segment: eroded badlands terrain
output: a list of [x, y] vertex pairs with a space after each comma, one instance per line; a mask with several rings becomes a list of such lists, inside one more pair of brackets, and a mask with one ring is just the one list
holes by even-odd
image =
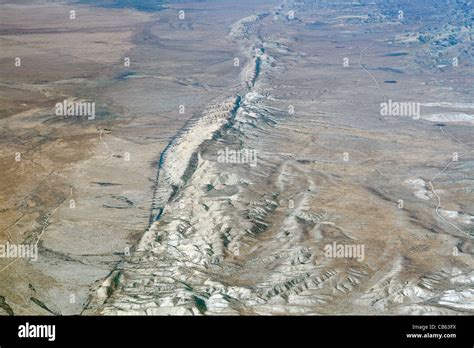
[[[0, 6], [1, 80], [1, 243], [38, 245], [38, 260], [0, 258], [0, 310], [7, 314], [99, 314], [103, 315], [322, 314], [471, 314], [474, 310], [474, 172], [473, 9], [466, 1], [367, 2], [265, 0], [260, 2], [244, 1], [167, 2], [157, 7], [127, 8], [119, 0], [97, 5], [49, 1], [41, 3], [3, 1]], [[53, 106], [64, 99], [94, 101], [98, 110], [96, 119], [57, 117]], [[76, 10], [76, 19], [70, 20], [70, 10]]]

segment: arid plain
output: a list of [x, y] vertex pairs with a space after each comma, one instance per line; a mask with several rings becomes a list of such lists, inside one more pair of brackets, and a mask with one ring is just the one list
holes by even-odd
[[[448, 5], [443, 1], [362, 2], [358, 5], [334, 1], [216, 1], [166, 2], [158, 9], [126, 7], [119, 1], [105, 1], [103, 6], [63, 1], [0, 1], [0, 158], [0, 243], [38, 246], [38, 259], [0, 257], [0, 314], [206, 314], [472, 314], [474, 298], [474, 134], [472, 9], [461, 1]], [[55, 105], [64, 101], [95, 103], [95, 118], [55, 115]], [[409, 105], [403, 111], [382, 112], [384, 105]]]

